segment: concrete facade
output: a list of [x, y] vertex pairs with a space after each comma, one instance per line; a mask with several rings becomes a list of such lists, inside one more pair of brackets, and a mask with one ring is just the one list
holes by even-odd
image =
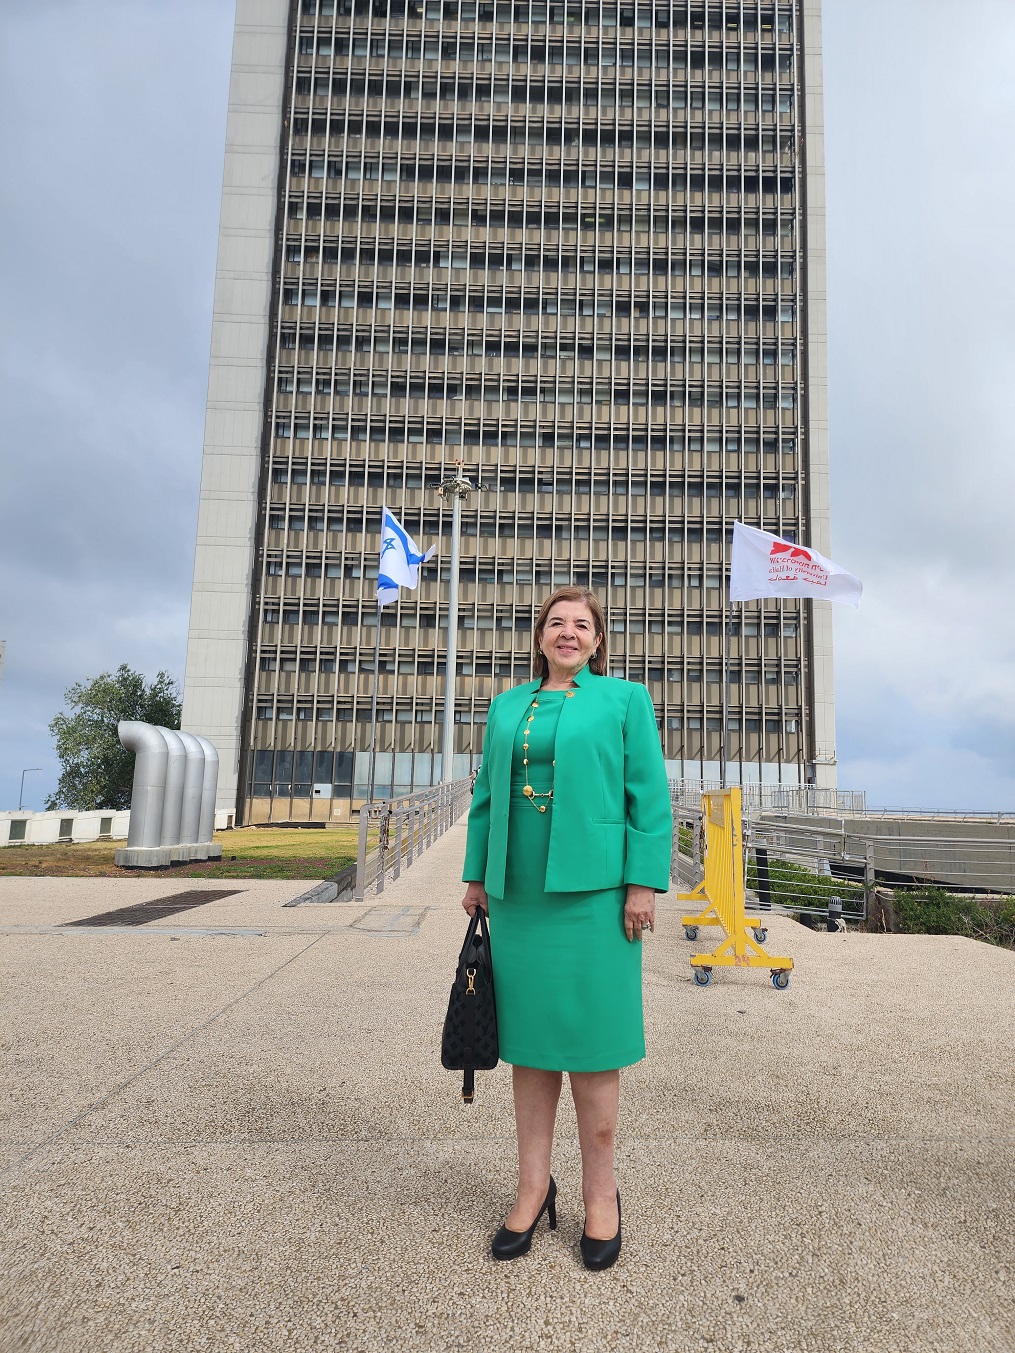
[[[440, 760], [451, 514], [433, 492], [458, 459], [478, 489], [463, 509], [455, 773], [475, 765], [492, 695], [529, 676], [532, 620], [550, 588], [571, 580], [592, 586], [608, 609], [611, 672], [649, 685], [672, 775], [713, 781], [719, 777], [724, 637], [732, 620], [729, 771], [744, 782], [835, 785], [830, 621], [827, 604], [766, 601], [729, 615], [726, 580], [733, 519], [829, 550], [822, 88], [819, 2], [667, 5], [412, 0], [367, 11], [346, 0], [239, 1], [234, 81], [231, 109], [215, 333], [244, 336], [242, 361], [215, 347], [184, 723], [222, 749], [221, 805], [232, 791], [242, 820], [341, 819], [366, 792], [371, 694], [379, 692], [377, 793], [404, 792], [430, 784]], [[374, 671], [378, 526], [386, 503], [421, 546], [440, 545], [417, 590], [382, 612], [379, 669]]]
[[278, 187], [278, 151], [285, 78], [285, 59], [289, 6], [286, 0], [238, 0], [229, 99], [200, 503], [182, 721], [183, 730], [209, 738], [220, 754], [217, 806], [232, 813], [236, 804], [243, 697], [262, 454], [263, 399], [272, 291], [273, 246]]
[[128, 832], [130, 811], [101, 810], [93, 812], [71, 811], [35, 812], [19, 810], [0, 812], [0, 846], [23, 844], [55, 844], [62, 841], [88, 842], [103, 839], [126, 839]]
[[[806, 322], [804, 406], [809, 450], [808, 460], [809, 530], [807, 541], [827, 557], [831, 557], [828, 445], [826, 243], [825, 238], [825, 186], [821, 20], [821, 0], [803, 0], [802, 29], [804, 165], [804, 277]], [[803, 712], [810, 721], [809, 738], [815, 786], [835, 789], [834, 674], [832, 652], [832, 603], [821, 603], [810, 606], [811, 636], [811, 681]]]
[[[0, 812], [0, 847], [11, 845], [46, 845], [67, 842], [83, 843], [101, 840], [126, 840], [129, 834], [130, 810], [117, 810], [34, 812], [19, 810]], [[226, 830], [234, 826], [234, 811], [230, 808], [217, 810], [215, 816], [215, 831]]]

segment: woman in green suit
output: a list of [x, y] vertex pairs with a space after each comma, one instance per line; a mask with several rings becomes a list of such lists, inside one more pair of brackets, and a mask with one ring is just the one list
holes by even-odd
[[600, 604], [588, 589], [565, 586], [543, 604], [533, 636], [537, 679], [496, 696], [490, 707], [483, 756], [469, 817], [463, 905], [471, 917], [479, 906], [489, 913], [501, 1057], [512, 1065], [519, 1166], [516, 1202], [493, 1241], [493, 1256], [507, 1260], [526, 1252], [543, 1212], [554, 1229], [556, 1187], [549, 1170], [562, 1073], [568, 1071], [578, 1122], [586, 1219], [580, 1248], [586, 1268], [603, 1269], [616, 1262], [621, 1242], [620, 1200], [614, 1168], [614, 1142], [619, 1100], [619, 1069], [645, 1056], [641, 979], [641, 938], [654, 924], [655, 894], [668, 889], [672, 830], [669, 790], [651, 697], [645, 687], [606, 676], [606, 625]]

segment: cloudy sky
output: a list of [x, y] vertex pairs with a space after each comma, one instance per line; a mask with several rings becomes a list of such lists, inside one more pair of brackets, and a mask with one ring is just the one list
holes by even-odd
[[[0, 635], [9, 645], [0, 693], [0, 808], [16, 808], [24, 769], [26, 807], [39, 807], [59, 775], [47, 728], [69, 684], [126, 663], [146, 673], [183, 673], [199, 477], [232, 24], [233, 0], [11, 0], [0, 8], [0, 137], [3, 236], [0, 347], [2, 485]], [[1015, 149], [1015, 6], [1004, 0], [824, 0], [833, 558], [862, 576], [866, 593], [859, 611], [835, 607], [839, 784], [865, 790], [874, 804], [1015, 810], [1015, 649], [1010, 598], [1015, 588], [1015, 468], [1007, 406], [1015, 381]]]

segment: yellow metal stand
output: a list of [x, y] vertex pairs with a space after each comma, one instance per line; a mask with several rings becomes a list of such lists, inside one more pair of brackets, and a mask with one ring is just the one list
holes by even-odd
[[720, 926], [727, 936], [711, 953], [695, 955], [690, 959], [695, 983], [701, 986], [709, 985], [713, 967], [768, 967], [771, 971], [774, 985], [779, 989], [787, 988], [794, 961], [788, 957], [770, 955], [760, 946], [767, 936], [759, 917], [746, 917], [741, 825], [741, 792], [739, 787], [702, 795], [703, 821], [705, 832], [705, 875], [702, 883], [689, 893], [677, 893], [678, 901], [706, 903], [701, 912], [681, 917], [687, 939], [694, 940], [700, 925]]

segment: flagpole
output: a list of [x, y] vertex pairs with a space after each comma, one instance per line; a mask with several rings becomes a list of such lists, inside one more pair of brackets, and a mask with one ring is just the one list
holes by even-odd
[[[728, 770], [725, 741], [728, 729], [728, 688], [730, 664], [730, 629], [732, 624], [732, 593], [736, 589], [741, 605], [741, 636], [744, 628], [745, 602], [777, 598], [780, 631], [783, 623], [782, 601], [788, 598], [817, 599], [859, 606], [863, 588], [860, 579], [815, 550], [799, 543], [795, 533], [788, 539], [736, 520], [733, 525], [730, 571], [730, 625], [727, 629], [723, 700], [723, 742], [722, 771], [724, 788]], [[803, 699], [802, 720], [812, 731], [816, 722], [814, 703], [815, 688], [812, 681], [810, 701]], [[780, 718], [779, 751], [780, 783], [785, 752], [785, 722]], [[765, 729], [760, 729], [758, 760], [759, 780], [764, 769]], [[764, 663], [764, 610], [762, 605], [759, 617], [762, 662]], [[801, 610], [801, 625], [809, 614], [811, 634], [814, 627], [814, 611]], [[765, 703], [763, 698], [761, 712], [764, 724]], [[804, 755], [806, 761], [807, 741], [804, 737]], [[741, 745], [741, 765], [743, 761], [743, 739]], [[744, 707], [741, 692], [741, 712]]]
[[371, 707], [371, 726], [369, 756], [369, 782], [368, 801], [373, 801], [375, 789], [377, 709], [377, 703], [379, 680], [379, 660], [381, 617], [382, 607], [378, 603], [376, 626], [373, 677], [373, 687]]
[[[436, 544], [423, 554], [392, 513], [382, 504], [380, 554], [378, 571], [377, 606], [369, 758], [369, 801], [373, 800], [376, 787], [377, 702], [379, 686], [380, 633], [383, 606], [392, 602], [399, 603], [401, 587], [415, 589], [418, 584], [420, 566], [428, 562], [435, 552]], [[390, 552], [391, 560], [386, 563], [386, 557]]]
[[450, 783], [453, 777], [454, 733], [454, 721], [456, 697], [457, 641], [461, 505], [474, 487], [462, 474], [462, 462], [456, 459], [454, 475], [441, 483], [438, 490], [440, 497], [446, 502], [450, 499], [452, 506], [452, 534], [445, 683], [441, 772], [441, 783]]
[[729, 608], [724, 627], [724, 645], [725, 649], [723, 670], [721, 752], [720, 761], [721, 787], [724, 791], [728, 786], [728, 740], [729, 718], [729, 686], [731, 659], [731, 645], [733, 621], [733, 602], [728, 603]]

